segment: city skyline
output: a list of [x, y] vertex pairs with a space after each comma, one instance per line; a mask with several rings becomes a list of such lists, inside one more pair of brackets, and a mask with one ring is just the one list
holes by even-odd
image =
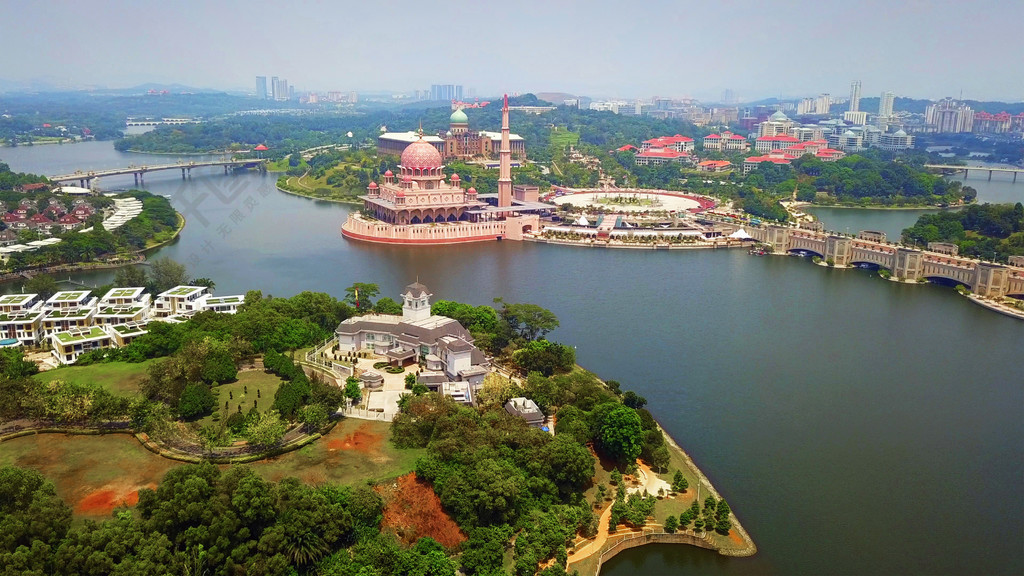
[[[443, 81], [475, 88], [478, 95], [511, 92], [558, 92], [605, 97], [667, 96], [715, 101], [726, 89], [745, 102], [770, 97], [796, 98], [821, 93], [846, 94], [852, 80], [861, 80], [865, 94], [893, 93], [935, 100], [962, 94], [966, 99], [1021, 101], [1024, 85], [1004, 64], [1024, 60], [1024, 47], [1001, 39], [1012, 36], [1012, 23], [1024, 15], [1024, 6], [993, 2], [974, 3], [969, 20], [950, 2], [863, 3], [838, 5], [794, 1], [783, 6], [733, 2], [705, 5], [652, 0], [642, 13], [623, 12], [610, 3], [519, 3], [504, 6], [452, 1], [436, 8], [398, 0], [381, 5], [355, 4], [344, 6], [299, 5], [285, 12], [259, 2], [204, 4], [187, 1], [170, 6], [147, 6], [144, 19], [174, 33], [163, 37], [147, 24], [140, 24], [138, 8], [124, 2], [59, 2], [19, 6], [16, 13], [8, 7], [5, 19], [22, 23], [4, 34], [5, 53], [20, 53], [4, 65], [3, 79], [17, 84], [44, 79], [58, 86], [128, 87], [146, 83], [181, 84], [202, 88], [253, 92], [253, 77], [274, 69], [300, 90], [347, 90], [410, 92]], [[443, 31], [453, 28], [480, 35], [506, 34], [512, 50], [499, 54], [487, 49], [462, 49], [452, 53], [415, 47], [422, 41], [443, 42]], [[40, 29], [89, 29], [89, 37], [60, 36], [47, 43], [33, 41]], [[797, 30], [805, 50], [795, 55], [770, 48], [793, 42], [783, 30]], [[841, 41], [849, 27], [856, 27], [859, 43], [855, 51]], [[645, 49], [652, 38], [672, 39], [673, 49]], [[885, 13], [885, 20], [867, 17]]]

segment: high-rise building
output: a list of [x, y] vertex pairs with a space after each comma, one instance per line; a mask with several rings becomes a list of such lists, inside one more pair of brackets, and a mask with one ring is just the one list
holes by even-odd
[[815, 114], [828, 114], [832, 103], [832, 99], [830, 94], [824, 93], [817, 97], [815, 104]]
[[861, 95], [861, 81], [857, 80], [857, 81], [852, 82], [849, 103], [848, 111], [853, 112], [858, 112]]
[[275, 76], [275, 85], [274, 96], [275, 100], [282, 101], [288, 100], [291, 97], [288, 83], [286, 79], [277, 79]]
[[879, 109], [878, 116], [887, 119], [893, 115], [893, 108], [895, 95], [892, 91], [889, 91], [882, 93], [879, 103]]
[[279, 94], [278, 92], [279, 78], [275, 76], [271, 78], [271, 87], [270, 85], [271, 93], [271, 98], [274, 100], [278, 100]]
[[964, 103], [950, 98], [946, 99], [930, 105], [926, 108], [925, 117], [927, 124], [933, 127], [936, 132], [943, 133], [955, 133], [972, 132], [974, 120], [974, 111]]
[[444, 84], [435, 84], [431, 85], [430, 96], [430, 100], [450, 101], [451, 100], [462, 100], [463, 94], [463, 85]]
[[256, 99], [267, 100], [267, 80], [265, 76], [256, 76]]

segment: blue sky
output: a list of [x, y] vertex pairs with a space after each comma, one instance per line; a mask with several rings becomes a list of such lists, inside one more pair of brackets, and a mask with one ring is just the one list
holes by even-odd
[[851, 80], [860, 79], [865, 97], [891, 90], [901, 95], [929, 98], [960, 95], [977, 99], [1024, 100], [1024, 48], [1018, 23], [1024, 20], [1024, 1], [803, 1], [615, 1], [441, 2], [396, 0], [323, 2], [201, 1], [76, 1], [22, 2], [0, 0], [0, 78], [21, 81], [42, 77], [64, 85], [130, 86], [144, 82], [178, 83], [200, 87], [253, 90], [255, 75], [282, 76], [302, 90], [411, 90], [437, 83], [459, 83], [483, 96], [501, 92], [558, 91], [607, 97], [666, 96], [717, 99], [726, 88], [747, 99], [775, 96], [793, 97], [827, 92], [846, 97]]

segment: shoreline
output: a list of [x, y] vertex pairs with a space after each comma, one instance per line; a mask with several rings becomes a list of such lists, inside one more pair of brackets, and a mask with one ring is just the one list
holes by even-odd
[[356, 206], [361, 205], [361, 202], [353, 200], [345, 200], [326, 198], [322, 198], [314, 196], [311, 196], [288, 190], [282, 188], [275, 183], [275, 188], [279, 191], [291, 195], [312, 200], [331, 202], [339, 204], [344, 204]]
[[115, 149], [116, 152], [165, 156], [208, 156], [223, 155], [240, 153], [242, 152], [228, 151], [198, 152], [156, 152], [133, 149], [129, 149], [121, 151]]
[[572, 246], [576, 247], [606, 249], [658, 250], [681, 250], [722, 249], [745, 248], [742, 243], [730, 243], [726, 244], [714, 243], [670, 244], [662, 243], [638, 244], [613, 243], [604, 241], [596, 242], [540, 238], [525, 235], [521, 241], [545, 244]]
[[25, 270], [15, 273], [13, 272], [0, 277], [0, 285], [20, 280], [24, 281], [28, 279], [25, 274], [32, 276], [40, 274], [51, 274], [51, 272], [67, 272], [72, 273], [115, 269], [139, 264], [149, 259], [147, 254], [176, 241], [185, 227], [187, 222], [183, 215], [176, 211], [179, 224], [171, 238], [159, 243], [131, 252], [135, 259], [129, 262], [107, 263], [102, 262], [73, 264], [66, 267], [60, 267], [56, 270], [45, 269], [39, 270]]

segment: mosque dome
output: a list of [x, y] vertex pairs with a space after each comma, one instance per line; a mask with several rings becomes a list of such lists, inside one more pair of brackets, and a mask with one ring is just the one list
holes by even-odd
[[457, 109], [451, 114], [450, 119], [450, 124], [468, 124], [468, 117], [461, 109]]
[[789, 119], [780, 109], [770, 116], [770, 120], [775, 122], [779, 122], [788, 121]]
[[401, 167], [408, 169], [419, 169], [440, 168], [443, 164], [440, 152], [432, 145], [421, 138], [406, 147], [401, 156]]
[[906, 137], [907, 133], [903, 130], [901, 129], [894, 133], [893, 135], [897, 137]]

